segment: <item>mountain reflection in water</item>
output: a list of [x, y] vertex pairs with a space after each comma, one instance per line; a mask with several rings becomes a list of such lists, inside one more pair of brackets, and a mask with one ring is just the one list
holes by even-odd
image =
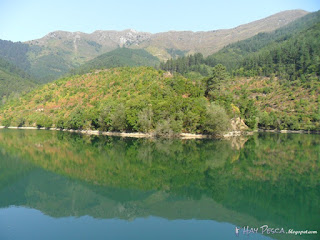
[[[103, 220], [113, 219], [121, 222], [145, 220], [144, 224], [154, 222], [163, 226], [167, 225], [172, 231], [170, 236], [176, 236], [183, 228], [177, 227], [177, 220], [187, 221], [185, 230], [189, 237], [193, 236], [188, 221], [196, 226], [210, 229], [208, 221], [214, 223], [210, 228], [216, 229], [214, 234], [224, 239], [238, 239], [234, 233], [234, 226], [246, 226], [259, 227], [263, 225], [299, 230], [319, 230], [320, 214], [320, 193], [319, 189], [320, 171], [320, 135], [286, 134], [260, 134], [232, 141], [204, 140], [187, 140], [135, 139], [99, 136], [88, 136], [63, 132], [20, 130], [0, 130], [0, 229], [5, 238], [9, 232], [4, 219], [20, 209], [29, 214], [32, 209], [40, 210], [45, 215], [64, 221], [70, 217]], [[267, 237], [279, 239], [316, 239], [320, 235], [298, 236], [279, 234]], [[228, 230], [220, 232], [224, 225]], [[170, 220], [167, 224], [162, 219]], [[214, 235], [207, 238], [214, 239]]]

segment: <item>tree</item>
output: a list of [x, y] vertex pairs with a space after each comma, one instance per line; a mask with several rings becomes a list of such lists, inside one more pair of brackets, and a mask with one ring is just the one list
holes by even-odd
[[148, 107], [143, 109], [138, 115], [138, 123], [140, 127], [140, 129], [144, 132], [149, 132], [152, 128], [152, 124], [153, 112], [151, 107], [150, 106]]
[[125, 108], [124, 104], [121, 103], [115, 108], [113, 113], [111, 115], [112, 129], [116, 131], [121, 131], [121, 132], [125, 130], [126, 128], [126, 115]]
[[211, 96], [212, 100], [216, 99], [219, 94], [220, 96], [222, 87], [229, 78], [229, 75], [226, 69], [226, 67], [221, 64], [217, 64], [213, 69], [212, 77], [208, 78], [207, 83], [207, 85], [206, 94]]
[[226, 69], [226, 67], [221, 64], [217, 64], [213, 69], [212, 77], [209, 78], [207, 82], [207, 86], [209, 91], [213, 89], [215, 89], [220, 86], [227, 80], [229, 79], [229, 75]]
[[228, 116], [224, 108], [214, 103], [211, 103], [207, 108], [206, 112], [206, 116], [204, 125], [204, 129], [206, 133], [218, 135], [223, 133], [227, 131], [230, 127], [230, 121]]

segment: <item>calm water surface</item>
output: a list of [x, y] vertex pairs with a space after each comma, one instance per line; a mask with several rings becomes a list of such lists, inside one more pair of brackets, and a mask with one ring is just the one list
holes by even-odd
[[[229, 141], [203, 140], [159, 140], [88, 136], [62, 132], [23, 130], [0, 130], [0, 240], [22, 239], [152, 239], [320, 239], [320, 135], [284, 134], [261, 134]], [[302, 235], [262, 233], [264, 224], [271, 228], [299, 231], [309, 230], [318, 231], [318, 234]], [[258, 233], [250, 232], [250, 228], [258, 228]], [[244, 226], [249, 227], [249, 231], [243, 231]], [[241, 228], [237, 237], [236, 228]]]

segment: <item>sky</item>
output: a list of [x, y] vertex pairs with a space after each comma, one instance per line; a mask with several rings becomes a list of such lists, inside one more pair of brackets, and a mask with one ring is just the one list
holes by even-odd
[[57, 30], [72, 31], [72, 32], [79, 31], [89, 33], [99, 30], [113, 30], [136, 29], [134, 30], [154, 33], [172, 30], [179, 31], [187, 30], [196, 31], [206, 31], [231, 28], [260, 19], [285, 10], [302, 9], [311, 12], [316, 11], [320, 9], [320, 0], [218, 0], [198, 0], [194, 1], [184, 0], [160, 0], [156, 1], [148, 0], [90, 0], [86, 1], [78, 0], [55, 0], [51, 1], [41, 0], [0, 0], [0, 39], [15, 41], [26, 41], [40, 38], [49, 33]]

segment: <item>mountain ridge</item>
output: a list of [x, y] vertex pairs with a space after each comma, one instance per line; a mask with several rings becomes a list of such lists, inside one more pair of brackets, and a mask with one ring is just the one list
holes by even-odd
[[[268, 32], [279, 28], [307, 14], [305, 10], [288, 10], [270, 16], [265, 18], [230, 29], [224, 29], [208, 31], [190, 32], [192, 31], [173, 31], [158, 33], [139, 32], [132, 29], [128, 29], [121, 31], [110, 30], [110, 31], [97, 30], [91, 33], [59, 31], [52, 32], [39, 39], [23, 42], [27, 52], [21, 54], [22, 57], [27, 59], [25, 65], [18, 66], [33, 76], [41, 82], [49, 82], [62, 76], [67, 73], [72, 69], [76, 68], [100, 55], [111, 51], [121, 47], [136, 49], [143, 49], [160, 60], [165, 60], [199, 52], [206, 56], [218, 51], [227, 45], [253, 36], [261, 32]], [[11, 61], [20, 63], [19, 59], [6, 59]], [[15, 48], [16, 43], [12, 43]], [[2, 57], [0, 50], [0, 57]]]
[[[248, 23], [240, 25], [234, 28], [228, 29], [222, 29], [206, 31], [172, 31], [153, 33], [138, 31], [131, 29], [127, 29], [119, 31], [113, 30], [97, 30], [91, 33], [86, 33], [79, 31], [74, 32], [62, 31], [61, 30], [48, 33], [42, 38], [24, 42], [31, 45], [45, 46], [50, 45], [52, 40], [57, 41], [73, 41], [74, 46], [81, 44], [79, 41], [93, 41], [102, 47], [101, 52], [113, 50], [115, 48], [124, 46], [129, 47], [139, 48], [158, 47], [158, 45], [164, 48], [175, 48], [190, 52], [200, 52], [206, 55], [215, 52], [220, 49], [228, 43], [247, 38], [256, 34], [259, 32], [266, 32], [271, 31], [307, 14], [308, 12], [301, 10], [288, 10], [270, 16], [265, 18]], [[215, 46], [202, 51], [204, 42], [209, 42]], [[224, 38], [223, 43], [214, 38]], [[168, 58], [168, 56], [160, 56], [160, 58]], [[240, 35], [242, 35], [237, 39], [236, 35]], [[163, 42], [164, 38], [169, 40]], [[76, 52], [78, 47], [74, 47]], [[193, 45], [197, 47], [189, 46]]]

